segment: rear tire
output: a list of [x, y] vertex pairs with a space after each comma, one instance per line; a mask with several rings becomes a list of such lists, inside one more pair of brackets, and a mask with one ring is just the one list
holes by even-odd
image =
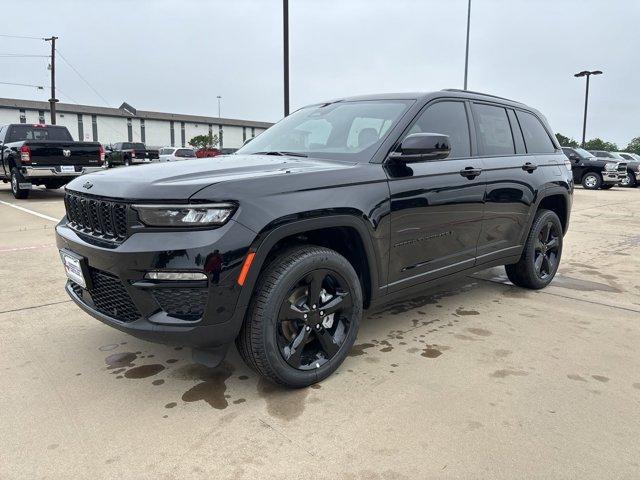
[[13, 196], [17, 199], [24, 199], [28, 198], [30, 191], [29, 189], [21, 189], [19, 186], [20, 183], [24, 183], [25, 179], [24, 178], [17, 168], [14, 167], [11, 171], [11, 189]]
[[521, 258], [517, 263], [505, 266], [506, 273], [510, 281], [517, 286], [530, 289], [541, 289], [545, 287], [553, 280], [561, 260], [563, 241], [563, 234], [562, 225], [557, 215], [552, 211], [543, 209], [537, 212], [526, 242]]
[[128, 157], [124, 159], [124, 165], [127, 166], [131, 166], [131, 161]]
[[[305, 387], [320, 381], [332, 374], [341, 364], [348, 354], [355, 340], [362, 313], [362, 294], [359, 279], [353, 267], [343, 256], [332, 250], [317, 246], [307, 245], [286, 250], [271, 262], [261, 274], [257, 282], [247, 314], [236, 342], [240, 354], [246, 363], [258, 373], [276, 383], [295, 388]], [[330, 308], [333, 314], [327, 314]]]
[[598, 190], [602, 185], [602, 178], [600, 174], [595, 172], [588, 172], [583, 176], [582, 180], [582, 184], [583, 188], [591, 190]]

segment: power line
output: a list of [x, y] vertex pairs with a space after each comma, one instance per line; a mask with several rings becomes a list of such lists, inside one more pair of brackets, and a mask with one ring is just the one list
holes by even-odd
[[42, 90], [44, 89], [44, 86], [39, 85], [27, 84], [22, 83], [4, 82], [0, 81], [0, 84], [7, 85], [18, 86], [33, 87]]
[[57, 48], [55, 50], [64, 62], [77, 74], [79, 78], [83, 80], [86, 85], [109, 107], [112, 107], [107, 100], [91, 85], [88, 81], [66, 58]]
[[0, 53], [0, 57], [18, 58], [23, 57], [49, 58], [49, 55], [44, 55], [28, 54], [8, 53]]
[[44, 40], [44, 38], [42, 37], [26, 36], [18, 35], [4, 34], [0, 34], [0, 37], [10, 38], [23, 39], [29, 39], [40, 40]]

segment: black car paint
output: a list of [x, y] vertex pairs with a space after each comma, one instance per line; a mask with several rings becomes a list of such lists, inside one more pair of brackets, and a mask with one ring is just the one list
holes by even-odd
[[[58, 247], [85, 256], [90, 266], [119, 276], [144, 317], [127, 325], [84, 305], [67, 284], [67, 293], [89, 314], [108, 324], [139, 337], [158, 342], [214, 349], [220, 358], [239, 331], [260, 272], [273, 247], [284, 238], [332, 227], [344, 227], [358, 235], [368, 263], [364, 276], [369, 280], [367, 306], [383, 303], [459, 274], [518, 260], [538, 205], [551, 196], [561, 201], [565, 212], [564, 227], [568, 224], [574, 186], [557, 141], [555, 154], [487, 157], [477, 150], [473, 128], [471, 158], [406, 164], [386, 161], [413, 120], [427, 104], [447, 98], [465, 102], [470, 110], [473, 100], [533, 112], [553, 137], [544, 117], [520, 103], [478, 94], [445, 91], [426, 94], [361, 97], [366, 99], [399, 98], [415, 101], [398, 123], [392, 128], [368, 164], [282, 156], [241, 155], [144, 166], [133, 179], [125, 170], [92, 174], [67, 186], [68, 191], [130, 202], [170, 203], [234, 201], [239, 205], [231, 221], [219, 228], [181, 231], [143, 227], [131, 217], [133, 235], [118, 246], [101, 246], [71, 229], [65, 217], [56, 228]], [[177, 282], [169, 285], [143, 280], [146, 271], [160, 269], [201, 271], [213, 249], [220, 251], [222, 262], [220, 273], [207, 272], [208, 303], [201, 321], [185, 322], [166, 317], [149, 294], [150, 289], [176, 287]], [[243, 287], [236, 282], [243, 261], [249, 251], [256, 254]], [[482, 173], [473, 179], [459, 172], [468, 167], [482, 168]], [[91, 192], [83, 189], [82, 184], [89, 180], [93, 185]]]

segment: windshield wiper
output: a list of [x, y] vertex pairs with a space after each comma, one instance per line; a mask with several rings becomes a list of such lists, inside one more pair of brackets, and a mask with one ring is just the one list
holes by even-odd
[[285, 156], [304, 157], [308, 157], [308, 155], [299, 152], [281, 151], [264, 151], [260, 152], [256, 152], [251, 155], [270, 155]]

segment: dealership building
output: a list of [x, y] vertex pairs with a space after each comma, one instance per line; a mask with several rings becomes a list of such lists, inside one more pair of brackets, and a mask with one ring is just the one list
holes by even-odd
[[[211, 133], [218, 136], [221, 148], [239, 148], [244, 141], [257, 135], [269, 127], [271, 123], [235, 119], [155, 112], [138, 110], [125, 102], [118, 108], [112, 108], [73, 104], [57, 103], [56, 108], [56, 123], [67, 127], [74, 139], [88, 141], [96, 141], [106, 145], [118, 142], [142, 142], [150, 147], [177, 146], [182, 147], [188, 145], [189, 140], [195, 136]], [[15, 123], [50, 124], [49, 102], [0, 98], [0, 125]]]

